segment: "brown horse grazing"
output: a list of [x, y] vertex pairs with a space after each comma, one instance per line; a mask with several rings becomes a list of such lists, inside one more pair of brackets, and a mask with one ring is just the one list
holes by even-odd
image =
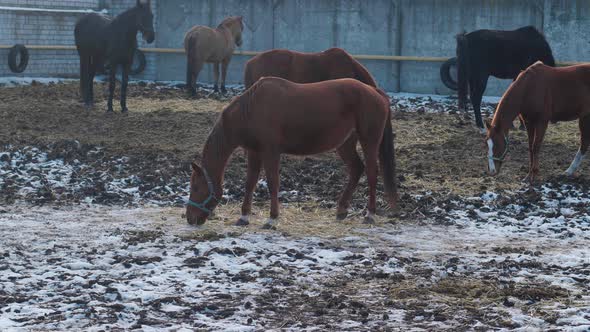
[[532, 185], [539, 172], [539, 151], [549, 122], [571, 121], [579, 118], [579, 126], [581, 134], [581, 144], [579, 150], [570, 166], [566, 171], [567, 175], [571, 176], [579, 166], [590, 143], [590, 65], [579, 65], [567, 67], [555, 68], [545, 65], [541, 62], [536, 62], [520, 74], [501, 99], [491, 124], [487, 123], [488, 166], [490, 173], [494, 175], [498, 173], [508, 150], [508, 144], [507, 135], [512, 122], [518, 114], [526, 125], [529, 143], [529, 173], [527, 177]]
[[369, 189], [368, 213], [364, 222], [373, 222], [376, 209], [375, 195], [377, 178], [377, 161], [379, 157], [390, 207], [394, 207], [397, 200], [393, 138], [389, 99], [383, 92], [353, 79], [341, 79], [309, 84], [298, 84], [274, 76], [261, 79], [223, 110], [221, 115], [209, 136], [202, 152], [202, 165], [192, 164], [193, 170], [190, 181], [190, 195], [186, 212], [188, 224], [202, 224], [217, 205], [222, 194], [223, 173], [229, 156], [238, 146], [248, 150], [248, 161], [246, 187], [241, 216], [235, 225], [248, 225], [253, 193], [260, 170], [264, 166], [271, 198], [271, 212], [265, 228], [272, 228], [276, 225], [279, 214], [278, 196], [279, 180], [279, 163], [281, 154], [305, 155], [316, 154], [335, 149], [349, 169], [349, 181], [338, 203], [338, 218], [346, 217], [352, 195], [360, 178], [359, 168], [353, 166], [359, 162], [355, 145], [348, 144], [348, 137], [355, 132], [359, 139], [365, 158]]
[[282, 49], [278, 49], [267, 51], [255, 56], [246, 63], [244, 82], [246, 89], [253, 85], [259, 78], [271, 76], [280, 77], [298, 83], [313, 83], [328, 80], [342, 78], [353, 78], [376, 88], [377, 84], [367, 69], [344, 50], [339, 48], [331, 48], [320, 53], [303, 53]]
[[201, 70], [205, 62], [214, 63], [214, 69], [215, 83], [214, 90], [218, 93], [219, 77], [219, 65], [221, 62], [222, 68], [222, 77], [221, 90], [224, 94], [226, 90], [225, 84], [228, 65], [236, 47], [242, 45], [243, 18], [240, 16], [233, 16], [223, 20], [215, 30], [205, 26], [196, 26], [190, 29], [186, 34], [184, 38], [184, 46], [187, 56], [186, 85], [192, 95], [196, 95], [196, 81]]

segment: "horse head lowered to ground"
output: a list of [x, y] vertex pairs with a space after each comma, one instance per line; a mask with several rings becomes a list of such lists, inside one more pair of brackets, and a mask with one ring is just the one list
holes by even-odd
[[376, 208], [377, 159], [380, 163], [390, 207], [396, 206], [397, 193], [393, 136], [389, 98], [380, 90], [353, 79], [342, 79], [306, 84], [299, 84], [275, 77], [267, 77], [259, 80], [223, 110], [203, 148], [201, 165], [194, 164], [190, 184], [190, 195], [187, 207], [187, 221], [191, 224], [203, 224], [221, 199], [224, 170], [229, 157], [236, 148], [243, 147], [249, 152], [245, 195], [241, 215], [236, 225], [248, 225], [251, 210], [252, 196], [262, 167], [265, 171], [271, 198], [271, 213], [265, 227], [275, 227], [279, 213], [278, 195], [279, 183], [279, 163], [281, 154], [304, 155], [316, 154], [335, 149], [349, 169], [349, 181], [338, 203], [337, 218], [346, 217], [351, 198], [363, 171], [363, 166], [356, 150], [356, 142], [348, 139], [353, 133], [358, 137], [365, 157], [369, 191], [368, 211], [365, 222], [373, 222]]
[[556, 68], [545, 65], [541, 62], [537, 62], [521, 73], [503, 96], [498, 106], [492, 122], [487, 124], [487, 131], [486, 140], [489, 172], [493, 175], [498, 174], [509, 149], [508, 133], [512, 122], [517, 116], [521, 117], [526, 126], [529, 144], [529, 173], [527, 177], [533, 184], [539, 172], [539, 153], [549, 122], [571, 121], [578, 119], [581, 136], [580, 147], [566, 174], [571, 176], [577, 170], [590, 144], [590, 68], [588, 64]]

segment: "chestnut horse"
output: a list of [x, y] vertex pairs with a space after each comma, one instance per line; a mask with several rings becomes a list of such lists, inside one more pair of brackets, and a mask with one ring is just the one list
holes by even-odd
[[[255, 56], [246, 63], [245, 69], [244, 82], [246, 89], [252, 86], [259, 78], [272, 76], [283, 78], [296, 83], [312, 83], [341, 78], [353, 78], [373, 87], [377, 87], [377, 83], [367, 69], [342, 48], [331, 48], [322, 52], [314, 53], [304, 53], [283, 49], [277, 49], [264, 52]], [[351, 174], [362, 174], [364, 165], [357, 152], [351, 152], [352, 161], [349, 165]], [[351, 133], [345, 145], [356, 146], [357, 142], [357, 136]]]
[[339, 200], [337, 213], [339, 220], [346, 217], [351, 198], [361, 176], [357, 169], [350, 166], [356, 162], [356, 146], [348, 143], [348, 137], [355, 132], [358, 137], [366, 160], [366, 173], [368, 178], [369, 194], [368, 211], [364, 222], [374, 222], [376, 203], [377, 161], [379, 157], [389, 204], [393, 208], [397, 200], [393, 138], [389, 99], [382, 91], [353, 79], [341, 79], [300, 85], [278, 77], [267, 77], [261, 79], [224, 109], [208, 138], [203, 149], [201, 166], [192, 163], [193, 170], [190, 180], [190, 194], [186, 213], [188, 224], [202, 224], [217, 205], [222, 194], [223, 173], [228, 159], [235, 148], [242, 147], [248, 151], [248, 161], [246, 187], [241, 216], [235, 225], [248, 225], [253, 192], [258, 180], [260, 169], [264, 167], [271, 198], [270, 217], [263, 228], [275, 228], [279, 214], [278, 194], [279, 184], [279, 163], [281, 154], [304, 155], [316, 154], [335, 149], [349, 169], [349, 181]]
[[259, 78], [269, 76], [280, 77], [296, 83], [313, 83], [328, 80], [342, 78], [353, 78], [371, 86], [377, 87], [376, 82], [366, 68], [345, 51], [339, 48], [332, 48], [318, 53], [303, 53], [282, 49], [278, 49], [267, 51], [255, 56], [246, 63], [244, 82], [246, 89], [253, 85]]
[[240, 16], [233, 16], [225, 19], [214, 29], [204, 26], [196, 26], [190, 29], [186, 34], [184, 38], [184, 47], [186, 52], [187, 58], [186, 85], [193, 96], [196, 95], [196, 81], [201, 70], [205, 62], [213, 63], [214, 67], [215, 84], [214, 89], [218, 93], [219, 77], [219, 66], [221, 62], [222, 69], [222, 78], [221, 89], [222, 93], [226, 92], [225, 82], [228, 66], [236, 47], [242, 45], [243, 18]]
[[577, 170], [590, 144], [590, 65], [579, 65], [567, 67], [556, 68], [544, 65], [540, 60], [521, 73], [503, 96], [498, 106], [491, 124], [487, 123], [488, 166], [490, 173], [494, 175], [498, 173], [508, 150], [508, 142], [507, 135], [512, 122], [519, 114], [526, 126], [529, 143], [529, 173], [527, 177], [532, 185], [539, 172], [539, 151], [549, 122], [570, 121], [578, 119], [581, 136], [581, 145], [570, 166], [565, 173], [570, 176]]

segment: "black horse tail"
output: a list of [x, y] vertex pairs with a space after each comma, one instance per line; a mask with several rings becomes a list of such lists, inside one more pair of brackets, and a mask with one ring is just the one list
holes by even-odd
[[467, 39], [465, 33], [460, 33], [462, 34], [457, 35], [457, 47], [458, 81], [458, 90], [459, 110], [466, 110], [467, 95], [469, 87], [468, 85], [469, 69], [469, 48]]
[[[388, 197], [390, 208], [395, 208], [398, 199], [397, 188], [394, 143], [394, 135], [391, 120], [391, 111], [388, 106], [388, 114], [383, 133], [382, 140], [380, 144], [380, 166], [382, 171], [382, 175], [384, 183], [385, 191]], [[377, 88], [380, 93], [386, 97], [388, 101], [387, 105], [389, 105], [389, 97]]]

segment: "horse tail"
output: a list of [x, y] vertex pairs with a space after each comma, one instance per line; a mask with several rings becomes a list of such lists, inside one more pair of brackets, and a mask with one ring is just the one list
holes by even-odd
[[359, 62], [355, 59], [351, 57], [351, 60], [353, 63], [355, 71], [355, 76], [354, 78], [368, 85], [372, 86], [376, 88], [377, 87], [377, 83], [375, 81], [373, 77], [367, 69]]
[[391, 120], [391, 112], [389, 108], [389, 97], [384, 92], [379, 89], [376, 90], [384, 97], [387, 98], [387, 110], [388, 114], [383, 133], [382, 140], [380, 144], [380, 165], [382, 172], [385, 190], [389, 198], [389, 204], [391, 208], [394, 208], [398, 198], [396, 175], [394, 141], [394, 136]]
[[468, 89], [469, 65], [469, 48], [467, 39], [465, 33], [462, 33], [456, 36], [457, 42], [457, 53], [458, 75], [458, 90], [459, 110], [466, 110], [466, 105]]
[[255, 66], [256, 62], [255, 63], [256, 58], [253, 58], [246, 63], [246, 65], [244, 73], [244, 84], [246, 89], [249, 89], [253, 84], [253, 75], [252, 70], [253, 72], [253, 67]]

